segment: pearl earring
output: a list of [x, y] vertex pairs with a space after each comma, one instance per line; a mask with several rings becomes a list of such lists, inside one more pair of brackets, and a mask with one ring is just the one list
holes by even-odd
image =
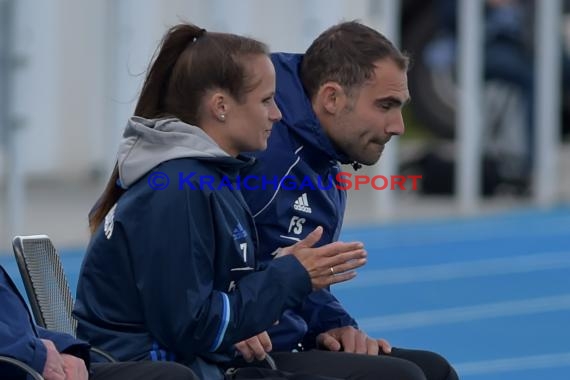
[[225, 121], [225, 116], [227, 115], [223, 114], [221, 114], [220, 113], [219, 118], [221, 121]]

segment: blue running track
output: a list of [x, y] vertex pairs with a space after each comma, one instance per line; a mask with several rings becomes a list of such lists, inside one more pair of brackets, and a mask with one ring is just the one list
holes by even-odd
[[[427, 349], [442, 353], [456, 366], [461, 378], [467, 380], [541, 379], [570, 380], [570, 206], [563, 206], [548, 211], [524, 210], [477, 218], [414, 222], [347, 228], [342, 237], [344, 241], [363, 240], [369, 253], [369, 262], [352, 282], [335, 286], [333, 291], [358, 321], [363, 329], [371, 335], [388, 339], [394, 346]], [[75, 286], [81, 261], [82, 250], [60, 249], [70, 282]], [[16, 281], [19, 277], [13, 256], [0, 256], [0, 262]]]

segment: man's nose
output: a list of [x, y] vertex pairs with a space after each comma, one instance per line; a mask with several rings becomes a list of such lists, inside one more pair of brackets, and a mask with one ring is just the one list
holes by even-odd
[[389, 124], [387, 128], [386, 132], [388, 135], [397, 136], [403, 135], [405, 131], [405, 127], [402, 113], [400, 111]]

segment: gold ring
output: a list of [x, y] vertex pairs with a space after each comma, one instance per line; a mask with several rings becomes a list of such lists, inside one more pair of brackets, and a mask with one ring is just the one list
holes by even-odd
[[330, 270], [331, 275], [334, 275], [335, 273], [334, 268], [332, 267], [329, 268]]

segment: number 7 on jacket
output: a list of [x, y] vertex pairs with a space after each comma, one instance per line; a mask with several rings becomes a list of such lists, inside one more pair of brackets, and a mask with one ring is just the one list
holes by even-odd
[[242, 249], [243, 259], [244, 263], [247, 262], [247, 243], [241, 243], [240, 246], [241, 251]]

